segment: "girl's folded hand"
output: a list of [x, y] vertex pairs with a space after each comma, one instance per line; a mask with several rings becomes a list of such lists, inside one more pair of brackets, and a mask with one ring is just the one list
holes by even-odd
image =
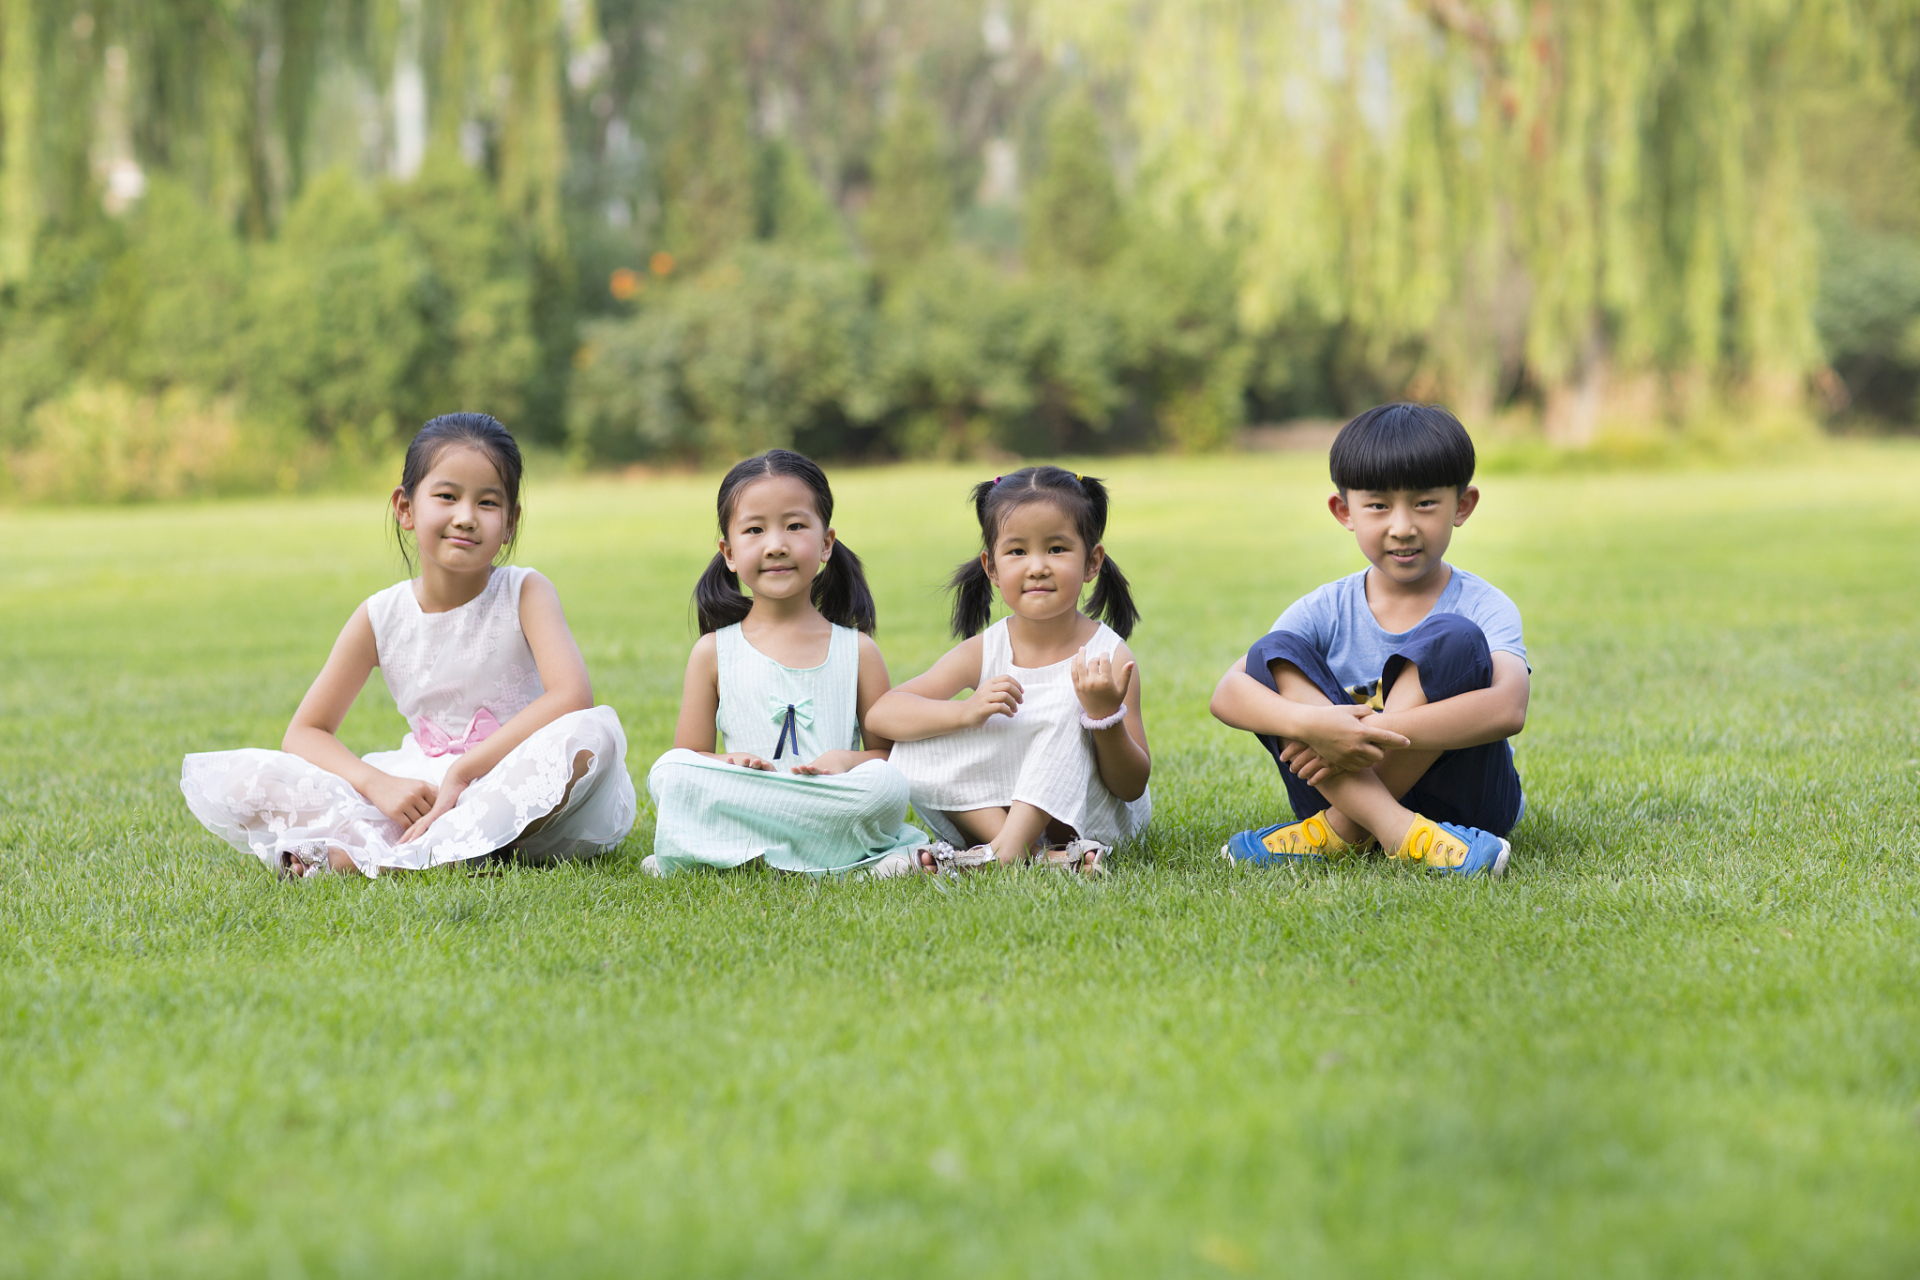
[[410, 828], [433, 810], [440, 789], [430, 782], [398, 777], [383, 772], [362, 788], [362, 792], [385, 816], [404, 827]]
[[984, 723], [997, 713], [1012, 717], [1023, 698], [1023, 689], [1015, 678], [1003, 675], [984, 682], [963, 704], [965, 725], [976, 726]]
[[730, 752], [718, 757], [721, 761], [728, 764], [762, 771], [777, 772], [776, 766], [761, 757], [748, 752]]
[[455, 806], [470, 782], [455, 769], [450, 769], [438, 788], [432, 808], [423, 816], [413, 823], [403, 835], [401, 843], [408, 843], [424, 835], [437, 819]]
[[795, 766], [790, 771], [795, 774], [813, 776], [847, 773], [858, 762], [861, 754], [850, 750], [832, 750], [824, 753], [809, 763]]

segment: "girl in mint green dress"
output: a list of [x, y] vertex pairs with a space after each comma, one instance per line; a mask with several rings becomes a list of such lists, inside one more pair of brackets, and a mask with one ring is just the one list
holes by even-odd
[[647, 783], [658, 813], [653, 854], [642, 865], [662, 875], [692, 866], [734, 867], [757, 858], [782, 871], [835, 872], [864, 868], [883, 874], [910, 873], [927, 835], [906, 824], [908, 783], [887, 760], [892, 743], [860, 734], [865, 710], [890, 687], [885, 663], [870, 636], [875, 608], [857, 557], [834, 537], [831, 491], [819, 467], [797, 452], [774, 450], [736, 465], [723, 480], [719, 494], [720, 548], [694, 592], [702, 633], [690, 656], [674, 746], [653, 765]]

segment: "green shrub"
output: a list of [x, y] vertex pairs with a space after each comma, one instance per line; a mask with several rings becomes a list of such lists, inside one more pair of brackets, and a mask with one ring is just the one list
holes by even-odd
[[318, 462], [313, 445], [244, 417], [232, 397], [209, 398], [187, 387], [175, 387], [157, 394], [142, 394], [124, 383], [83, 381], [59, 397], [38, 404], [31, 415], [29, 438], [7, 452], [5, 478], [7, 496], [27, 501], [105, 503], [190, 497], [294, 487]]
[[868, 344], [867, 272], [845, 257], [800, 255], [750, 243], [690, 279], [655, 290], [633, 318], [591, 322], [585, 327], [570, 396], [569, 442], [577, 459], [619, 461], [652, 456], [727, 459], [794, 442], [805, 433], [842, 425], [860, 403], [859, 378]]
[[1821, 288], [1814, 316], [1829, 362], [1845, 381], [1855, 409], [1871, 417], [1911, 424], [1920, 418], [1920, 240], [1859, 227], [1839, 213], [1828, 213], [1821, 222], [1822, 263]]

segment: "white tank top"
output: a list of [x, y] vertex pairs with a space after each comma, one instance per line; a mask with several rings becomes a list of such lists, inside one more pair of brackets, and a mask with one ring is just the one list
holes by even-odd
[[483, 592], [468, 603], [438, 614], [421, 610], [411, 581], [399, 582], [367, 600], [382, 675], [420, 747], [437, 756], [449, 743], [463, 748], [477, 742], [544, 692], [533, 656], [521, 628], [519, 608], [522, 586], [531, 569], [519, 566], [495, 567]]

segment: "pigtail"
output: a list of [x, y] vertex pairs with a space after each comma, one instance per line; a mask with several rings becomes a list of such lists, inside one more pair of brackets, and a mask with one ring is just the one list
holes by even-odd
[[954, 595], [951, 623], [952, 634], [961, 639], [969, 638], [985, 629], [991, 618], [994, 589], [992, 581], [978, 556], [960, 564], [949, 579], [948, 588]]
[[[1091, 617], [1100, 618], [1123, 639], [1128, 637], [1139, 618], [1138, 610], [1131, 597], [1129, 583], [1110, 555], [1104, 561], [1085, 611]], [[1076, 475], [1074, 480], [1087, 499], [1094, 542], [1104, 540], [1109, 507], [1109, 497], [1104, 485], [1096, 476]]]
[[751, 610], [751, 599], [740, 590], [737, 574], [727, 566], [724, 555], [716, 553], [697, 583], [693, 593], [693, 601], [702, 635], [742, 621]]
[[1104, 560], [1095, 582], [1094, 590], [1087, 603], [1086, 611], [1089, 616], [1100, 618], [1123, 639], [1128, 638], [1139, 618], [1139, 613], [1131, 597], [1128, 581], [1110, 556]]
[[811, 598], [815, 608], [833, 624], [852, 628], [870, 634], [875, 630], [877, 611], [860, 558], [842, 541], [836, 541], [829, 557], [815, 577], [811, 589]]

